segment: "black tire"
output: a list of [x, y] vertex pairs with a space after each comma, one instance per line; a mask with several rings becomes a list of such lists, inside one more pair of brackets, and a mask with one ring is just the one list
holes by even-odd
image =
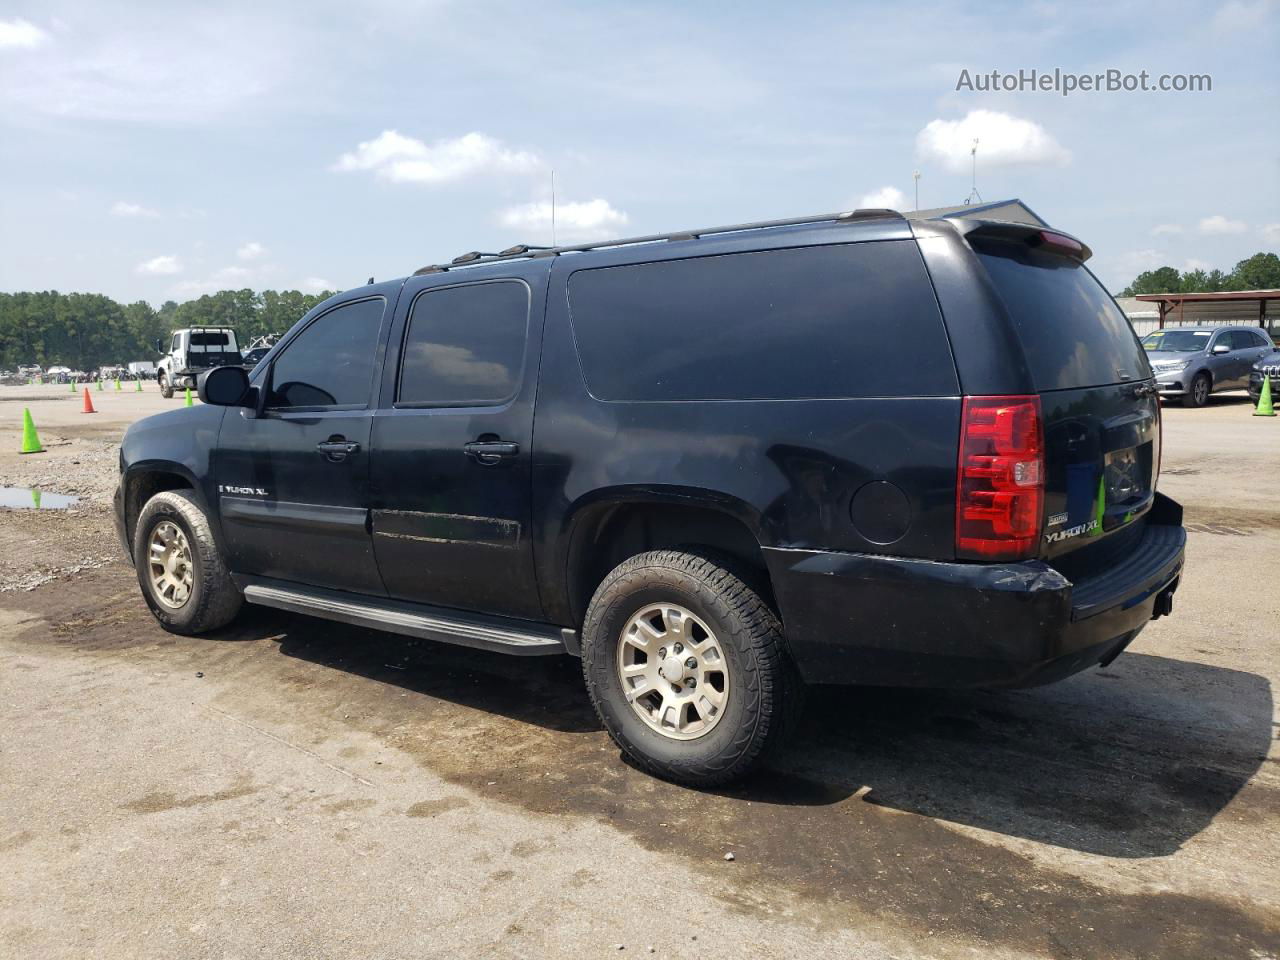
[[[738, 779], [777, 750], [794, 724], [802, 706], [803, 686], [784, 649], [782, 627], [775, 613], [743, 580], [708, 558], [676, 550], [661, 550], [633, 556], [608, 574], [595, 592], [588, 609], [582, 633], [582, 663], [587, 688], [599, 718], [615, 742], [638, 767], [660, 778], [696, 786], [714, 786]], [[729, 666], [725, 710], [708, 732], [694, 739], [672, 740], [642, 719], [628, 701], [618, 671], [619, 645], [623, 630], [638, 611], [651, 603], [678, 603], [706, 623], [719, 641]]]
[[[145, 504], [138, 517], [133, 542], [133, 555], [138, 580], [148, 606], [164, 630], [183, 635], [194, 635], [216, 629], [229, 623], [238, 613], [243, 601], [242, 595], [231, 580], [206, 517], [190, 492], [185, 490], [171, 490], [157, 493]], [[189, 596], [180, 607], [168, 606], [158, 596], [151, 577], [150, 546], [153, 531], [164, 522], [172, 522], [186, 538], [191, 558], [192, 580]]]
[[1207, 373], [1201, 372], [1194, 377], [1182, 399], [1184, 407], [1191, 408], [1197, 408], [1202, 407], [1206, 404], [1212, 388], [1211, 378]]
[[163, 398], [170, 399], [173, 397], [174, 393], [173, 387], [167, 377], [162, 372], [157, 375], [157, 381]]

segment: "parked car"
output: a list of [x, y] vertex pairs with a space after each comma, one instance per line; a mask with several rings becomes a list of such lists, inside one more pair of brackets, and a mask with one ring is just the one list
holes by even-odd
[[270, 352], [271, 347], [267, 346], [260, 346], [243, 351], [243, 365], [246, 369], [251, 370]]
[[1181, 507], [1156, 491], [1161, 431], [1159, 404], [1147, 360], [1123, 313], [1085, 266], [1089, 248], [1065, 234], [1020, 224], [951, 219], [912, 222], [885, 210], [553, 250], [516, 248], [501, 255], [473, 255], [332, 297], [305, 315], [252, 375], [237, 365], [200, 376], [200, 404], [133, 423], [122, 442], [115, 516], [146, 602], [165, 630], [193, 635], [226, 625], [245, 602], [514, 655], [580, 655], [587, 690], [610, 736], [645, 770], [683, 783], [718, 784], [744, 773], [782, 743], [807, 683], [976, 688], [1042, 684], [1114, 659], [1150, 620], [1170, 612], [1184, 560]]
[[1203, 407], [1213, 391], [1245, 388], [1248, 384], [1249, 372], [1256, 361], [1274, 349], [1270, 339], [1260, 327], [1241, 326], [1205, 327], [1170, 328], [1152, 332], [1141, 339], [1163, 398], [1180, 397], [1185, 407]]
[[233, 329], [223, 327], [193, 327], [173, 331], [166, 353], [164, 341], [157, 339], [155, 345], [157, 351], [164, 354], [157, 365], [156, 380], [163, 396], [171, 399], [176, 389], [195, 388], [197, 374], [214, 367], [242, 363], [242, 359]]
[[1251, 401], [1256, 405], [1261, 397], [1262, 386], [1264, 378], [1268, 378], [1270, 382], [1270, 392], [1274, 402], [1280, 402], [1280, 347], [1276, 347], [1272, 352], [1264, 354], [1260, 359], [1255, 362], [1250, 372], [1248, 390]]

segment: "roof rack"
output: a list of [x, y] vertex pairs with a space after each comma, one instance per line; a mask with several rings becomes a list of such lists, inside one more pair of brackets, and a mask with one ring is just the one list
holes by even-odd
[[602, 241], [584, 244], [548, 247], [519, 244], [495, 254], [472, 251], [454, 258], [450, 263], [427, 265], [415, 271], [413, 275], [418, 276], [444, 272], [457, 268], [524, 258], [552, 257], [567, 253], [667, 241], [679, 241], [751, 230], [819, 223], [844, 223], [877, 219], [906, 219], [899, 211], [882, 208], [868, 208], [845, 212], [747, 223], [709, 228]]

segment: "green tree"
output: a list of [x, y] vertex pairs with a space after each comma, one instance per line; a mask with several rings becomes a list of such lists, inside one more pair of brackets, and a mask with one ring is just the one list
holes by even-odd
[[1230, 277], [1231, 290], [1280, 289], [1280, 258], [1274, 253], [1259, 253], [1237, 263]]
[[1181, 292], [1181, 279], [1179, 273], [1174, 267], [1164, 266], [1152, 271], [1146, 271], [1140, 274], [1122, 291], [1121, 296], [1131, 297], [1140, 294], [1153, 294], [1158, 293]]

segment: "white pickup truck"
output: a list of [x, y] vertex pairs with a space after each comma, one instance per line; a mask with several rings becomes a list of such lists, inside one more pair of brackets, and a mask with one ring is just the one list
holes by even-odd
[[212, 367], [241, 364], [243, 359], [237, 344], [235, 332], [228, 327], [191, 327], [173, 332], [167, 353], [162, 340], [156, 340], [156, 350], [163, 354], [157, 366], [156, 379], [163, 396], [170, 399], [176, 389], [196, 387], [196, 376]]

